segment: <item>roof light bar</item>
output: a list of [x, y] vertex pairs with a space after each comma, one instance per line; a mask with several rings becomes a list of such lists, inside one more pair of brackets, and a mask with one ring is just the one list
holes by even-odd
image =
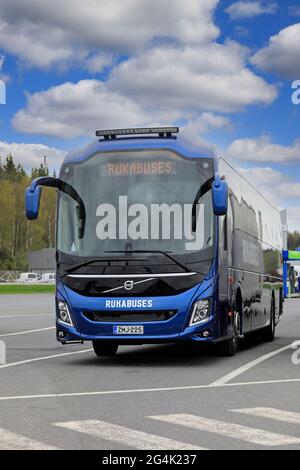
[[179, 127], [159, 127], [155, 128], [136, 128], [122, 129], [100, 130], [96, 130], [96, 137], [103, 137], [107, 139], [114, 138], [119, 135], [126, 135], [157, 134], [162, 137], [166, 136], [168, 137], [175, 133], [179, 132]]

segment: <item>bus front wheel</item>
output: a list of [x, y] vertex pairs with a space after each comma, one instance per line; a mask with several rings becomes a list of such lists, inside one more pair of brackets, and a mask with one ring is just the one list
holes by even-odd
[[227, 340], [220, 343], [219, 347], [220, 347], [221, 356], [232, 357], [236, 354], [238, 347], [238, 342], [241, 335], [241, 319], [239, 311], [235, 310], [234, 311], [233, 333], [233, 334], [231, 338]]
[[118, 348], [118, 344], [107, 342], [97, 341], [93, 341], [93, 346], [95, 354], [100, 357], [110, 356], [114, 356], [117, 352]]
[[237, 350], [237, 341], [235, 337], [233, 337], [228, 340], [221, 342], [219, 346], [220, 346], [220, 352], [222, 356], [228, 357], [232, 357], [236, 354]]
[[269, 342], [273, 342], [275, 338], [276, 326], [276, 321], [275, 316], [276, 318], [275, 307], [275, 302], [273, 298], [272, 300], [270, 318], [270, 323], [268, 327], [266, 327], [263, 331], [263, 337], [264, 341]]

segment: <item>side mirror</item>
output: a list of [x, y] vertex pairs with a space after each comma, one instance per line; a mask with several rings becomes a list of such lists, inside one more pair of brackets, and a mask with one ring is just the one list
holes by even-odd
[[32, 192], [31, 187], [28, 187], [25, 192], [25, 200], [26, 216], [28, 220], [35, 220], [38, 218], [39, 212], [41, 194], [42, 190], [40, 186], [37, 186]]
[[212, 185], [212, 192], [213, 206], [214, 214], [218, 216], [222, 216], [227, 214], [228, 206], [228, 186], [227, 182], [222, 179], [221, 179], [219, 174], [215, 174], [215, 179]]
[[25, 208], [26, 216], [28, 220], [37, 220], [39, 213], [40, 202], [42, 190], [41, 186], [46, 186], [57, 187], [57, 179], [52, 177], [40, 177], [32, 181], [31, 186], [26, 189], [25, 194]]
[[52, 187], [57, 189], [67, 194], [77, 202], [77, 215], [80, 222], [79, 233], [79, 238], [82, 239], [85, 233], [86, 213], [85, 207], [83, 201], [77, 192], [72, 186], [58, 178], [50, 177], [40, 177], [32, 181], [31, 186], [26, 189], [25, 196], [25, 201], [26, 217], [30, 220], [34, 220], [38, 218], [41, 194], [42, 191], [41, 186]]

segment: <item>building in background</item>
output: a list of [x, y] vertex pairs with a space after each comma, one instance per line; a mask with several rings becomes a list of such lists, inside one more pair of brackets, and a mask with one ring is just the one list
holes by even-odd
[[44, 249], [40, 251], [29, 252], [28, 257], [28, 270], [31, 272], [35, 272], [38, 274], [42, 274], [46, 272], [55, 272], [56, 267], [55, 256], [55, 248], [47, 248], [49, 249]]

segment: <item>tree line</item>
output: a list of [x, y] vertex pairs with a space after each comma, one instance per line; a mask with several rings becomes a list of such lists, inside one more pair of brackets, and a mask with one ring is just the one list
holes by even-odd
[[37, 177], [50, 175], [46, 162], [41, 164], [39, 168], [33, 168], [29, 173], [25, 171], [22, 165], [16, 163], [12, 155], [10, 153], [4, 160], [0, 159], [0, 199], [1, 203], [0, 218], [0, 269], [5, 270], [22, 270], [27, 269], [27, 255], [29, 251], [35, 251], [50, 247], [54, 247], [55, 241], [55, 216], [56, 192], [48, 188], [43, 188], [43, 194], [41, 200], [40, 215], [38, 220], [29, 222], [25, 216], [24, 199], [25, 188], [30, 184], [31, 180]]
[[296, 248], [300, 248], [300, 232], [296, 231], [292, 232], [291, 231], [288, 235], [288, 246], [289, 250], [295, 250]]

